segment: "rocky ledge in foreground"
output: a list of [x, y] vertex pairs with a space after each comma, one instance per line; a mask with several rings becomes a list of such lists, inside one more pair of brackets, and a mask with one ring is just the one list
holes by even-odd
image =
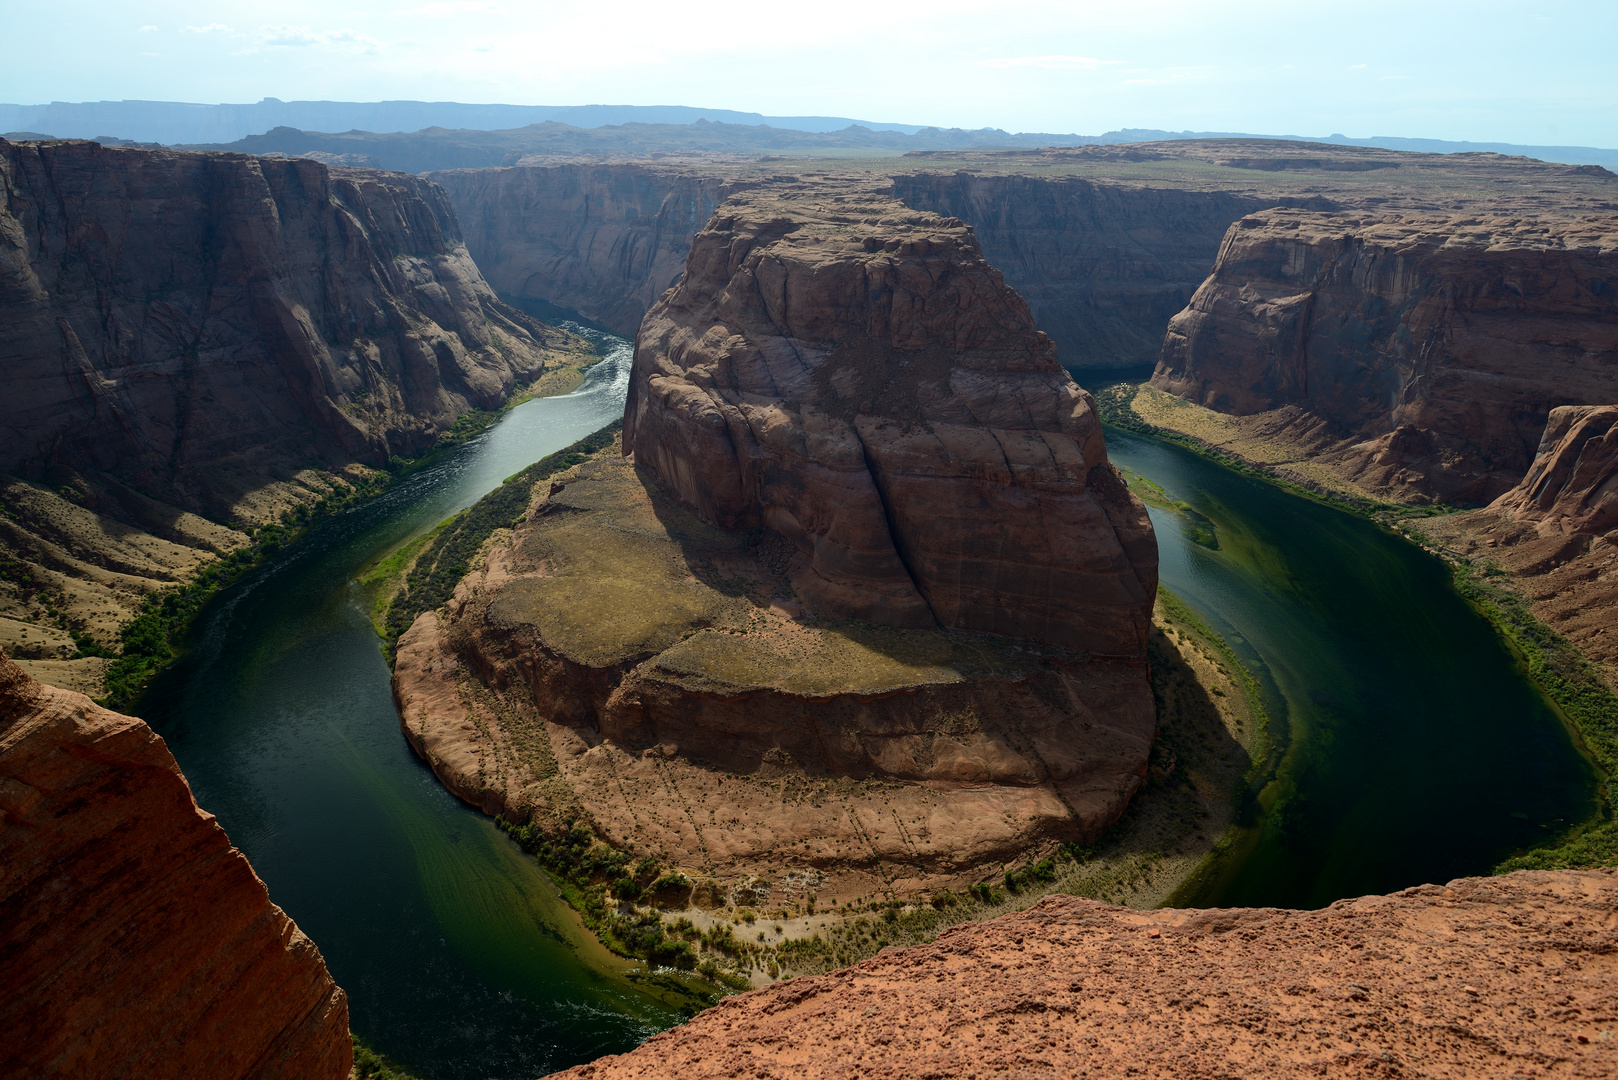
[[318, 949], [268, 897], [265, 886], [213, 818], [200, 810], [165, 743], [140, 720], [101, 709], [82, 695], [40, 685], [0, 654], [0, 965], [5, 991], [0, 1001], [0, 1076], [34, 1076], [335, 1080], [349, 1075], [351, 1054], [346, 994], [333, 983]]
[[1339, 902], [1319, 912], [1266, 909], [1132, 911], [1074, 897], [1049, 897], [1027, 912], [948, 930], [935, 943], [881, 956], [831, 975], [796, 979], [726, 1001], [626, 1055], [605, 1058], [558, 1075], [605, 1080], [675, 1076], [704, 1077], [1242, 1076], [1607, 1077], [1618, 1071], [1618, 872], [1521, 872]]
[[751, 192], [728, 201], [696, 241], [685, 278], [648, 316], [639, 339], [621, 454], [610, 449], [534, 490], [511, 534], [499, 533], [444, 609], [424, 612], [399, 642], [394, 687], [405, 732], [451, 789], [490, 812], [552, 826], [583, 819], [609, 844], [659, 858], [736, 902], [768, 907], [962, 887], [1043, 846], [1098, 836], [1117, 819], [1144, 778], [1156, 723], [1144, 653], [1156, 584], [1156, 545], [1146, 513], [1109, 464], [1093, 402], [1062, 369], [1019, 298], [984, 261], [969, 228], [850, 184]]

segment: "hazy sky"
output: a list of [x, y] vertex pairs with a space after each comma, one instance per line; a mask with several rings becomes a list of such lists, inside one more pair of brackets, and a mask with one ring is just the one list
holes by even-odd
[[1286, 2], [1195, 3], [1173, 0], [966, 3], [959, 0], [820, 0], [684, 3], [525, 3], [518, 0], [397, 0], [393, 3], [56, 0], [0, 0], [9, 45], [0, 72], [0, 101], [18, 103], [133, 98], [197, 101], [424, 99], [529, 104], [681, 104], [785, 114], [849, 115], [872, 120], [1031, 131], [1094, 133], [1121, 127], [1412, 137], [1618, 146], [1618, 0]]

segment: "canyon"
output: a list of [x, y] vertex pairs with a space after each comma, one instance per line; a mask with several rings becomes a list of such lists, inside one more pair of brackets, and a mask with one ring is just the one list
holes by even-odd
[[102, 709], [82, 695], [39, 684], [0, 653], [0, 964], [8, 987], [0, 1011], [6, 1037], [0, 1048], [0, 1072], [11, 1076], [287, 1078], [343, 1080], [351, 1065], [347, 999], [327, 971], [319, 950], [269, 898], [264, 884], [211, 816], [200, 810], [165, 743], [140, 720]]
[[149, 592], [185, 583], [211, 561], [246, 546], [254, 529], [374, 482], [392, 458], [418, 456], [470, 409], [497, 409], [517, 386], [594, 360], [582, 342], [502, 304], [471, 262], [445, 194], [425, 181], [398, 174], [328, 168], [310, 161], [100, 147], [90, 142], [0, 143], [0, 364], [6, 372], [8, 402], [0, 432], [0, 556], [0, 639], [40, 675], [93, 690], [101, 659], [77, 659], [73, 633], [110, 648]]
[[[622, 430], [516, 475], [441, 535], [501, 510], [480, 544], [420, 548], [421, 568], [451, 582], [399, 635], [392, 684], [402, 734], [452, 792], [489, 814], [558, 834], [586, 822], [597, 841], [668, 865], [673, 905], [793, 908], [878, 897], [917, 904], [1106, 833], [1148, 779], [1159, 719], [1148, 666], [1158, 554], [1147, 513], [1109, 460], [1096, 402], [1065, 373], [1157, 364], [1136, 414], [1333, 492], [1389, 504], [1482, 507], [1421, 526], [1458, 553], [1504, 566], [1550, 624], [1610, 666], [1612, 521], [1615, 177], [1598, 168], [1236, 140], [914, 156], [895, 161], [588, 163], [549, 160], [417, 177], [272, 157], [0, 141], [7, 200], [0, 221], [0, 361], [14, 390], [0, 435], [0, 644], [28, 668], [1, 659], [0, 909], [14, 908], [0, 958], [27, 977], [7, 1030], [27, 1030], [15, 1070], [80, 1069], [87, 1074], [346, 1075], [348, 1006], [320, 957], [190, 793], [164, 743], [142, 724], [28, 676], [97, 691], [99, 668], [79, 637], [110, 645], [149, 592], [184, 583], [290, 511], [366, 490], [396, 458], [422, 455], [468, 411], [498, 409], [517, 389], [594, 360], [579, 340], [522, 313], [566, 310], [638, 337]], [[866, 1067], [1163, 1069], [1476, 1073], [1504, 1057], [1570, 1076], [1610, 1072], [1612, 873], [1562, 872], [1453, 882], [1311, 911], [1133, 912], [1068, 897], [843, 971], [733, 1000], [632, 1054], [579, 1068], [579, 1076], [778, 1069], [849, 1076]], [[85, 1035], [74, 1002], [108, 1019]], [[87, 974], [86, 949], [119, 959]]]
[[991, 866], [1059, 840], [1094, 840], [1119, 816], [1143, 778], [1156, 724], [1144, 660], [1156, 584], [1156, 545], [1144, 509], [1108, 463], [1094, 404], [1057, 364], [1053, 347], [959, 221], [909, 209], [869, 185], [797, 184], [732, 194], [694, 241], [683, 279], [646, 316], [637, 340], [621, 442], [531, 488], [444, 609], [422, 613], [399, 640], [394, 686], [404, 732], [450, 787], [489, 812], [555, 829], [578, 817], [617, 848], [652, 853], [728, 895], [741, 883], [776, 904], [965, 887]]

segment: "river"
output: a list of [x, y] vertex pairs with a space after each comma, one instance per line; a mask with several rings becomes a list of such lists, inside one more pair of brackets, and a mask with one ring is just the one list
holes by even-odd
[[[620, 416], [628, 374], [629, 343], [595, 334], [609, 352], [576, 393], [521, 404], [489, 431], [368, 503], [316, 524], [299, 542], [219, 595], [198, 622], [193, 649], [156, 681], [137, 710], [167, 739], [203, 807], [216, 814], [282, 906], [317, 943], [350, 1001], [354, 1031], [406, 1067], [434, 1080], [530, 1077], [632, 1046], [679, 1019], [679, 999], [594, 944], [543, 873], [482, 815], [449, 795], [400, 737], [385, 665], [355, 577], [386, 552], [474, 501], [513, 472]], [[1154, 512], [1163, 554], [1163, 580], [1225, 634], [1262, 681], [1287, 752], [1273, 780], [1254, 801], [1237, 853], [1197, 881], [1196, 903], [1319, 905], [1346, 896], [1486, 871], [1500, 855], [1588, 812], [1594, 776], [1559, 723], [1485, 624], [1450, 590], [1442, 564], [1372, 524], [1223, 470], [1169, 445], [1112, 432], [1113, 456], [1203, 513], [1219, 536], [1217, 551], [1189, 542], [1176, 515]]]

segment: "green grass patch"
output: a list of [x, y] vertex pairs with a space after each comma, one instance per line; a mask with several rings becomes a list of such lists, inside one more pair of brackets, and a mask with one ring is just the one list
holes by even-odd
[[526, 514], [535, 484], [584, 462], [590, 455], [610, 446], [623, 425], [621, 419], [575, 443], [542, 459], [513, 475], [469, 509], [441, 524], [420, 553], [401, 590], [388, 606], [383, 629], [386, 653], [391, 666], [399, 638], [421, 613], [437, 609], [450, 599], [458, 582], [467, 574], [474, 554], [497, 529], [512, 527]]
[[358, 1036], [351, 1033], [353, 1045], [353, 1076], [358, 1080], [419, 1080], [414, 1075], [406, 1072], [383, 1055], [367, 1046]]

